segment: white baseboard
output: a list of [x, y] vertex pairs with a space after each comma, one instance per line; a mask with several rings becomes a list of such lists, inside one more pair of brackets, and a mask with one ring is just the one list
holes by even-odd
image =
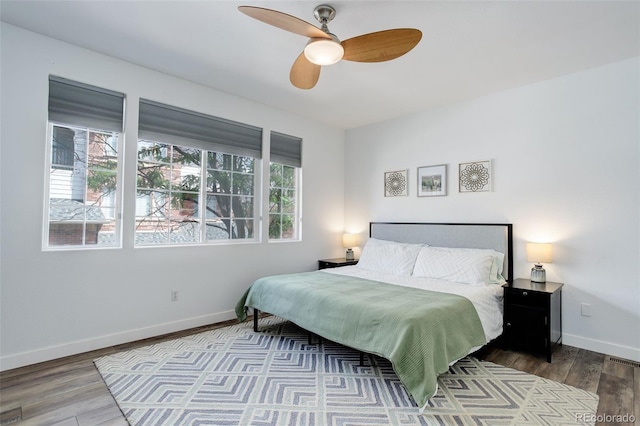
[[[0, 358], [0, 371], [8, 370], [38, 363], [120, 344], [196, 327], [229, 320], [235, 318], [235, 312], [231, 310], [218, 313], [206, 315], [144, 328], [129, 330], [127, 331], [40, 349], [6, 356]], [[563, 344], [639, 362], [640, 362], [640, 349], [564, 333], [563, 338]]]
[[79, 341], [53, 346], [31, 351], [0, 357], [0, 371], [4, 371], [55, 359], [125, 343], [192, 328], [229, 320], [235, 318], [235, 312], [231, 310], [223, 312], [196, 317], [173, 322], [160, 324], [149, 327], [141, 328]]
[[563, 344], [589, 350], [595, 352], [606, 354], [629, 360], [640, 362], [640, 348], [636, 348], [588, 338], [583, 337], [570, 334], [563, 333]]

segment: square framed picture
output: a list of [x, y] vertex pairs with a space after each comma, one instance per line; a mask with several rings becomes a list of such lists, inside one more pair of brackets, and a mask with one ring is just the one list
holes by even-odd
[[446, 163], [441, 165], [427, 166], [417, 168], [417, 176], [418, 180], [417, 193], [417, 197], [440, 196], [447, 196], [447, 177], [446, 173], [447, 169]]
[[384, 191], [385, 197], [408, 196], [408, 169], [406, 170], [401, 170], [395, 171], [385, 172], [384, 177]]
[[476, 192], [490, 192], [492, 187], [491, 183], [493, 178], [491, 160], [483, 160], [485, 161], [468, 162], [459, 164], [459, 192], [463, 193]]

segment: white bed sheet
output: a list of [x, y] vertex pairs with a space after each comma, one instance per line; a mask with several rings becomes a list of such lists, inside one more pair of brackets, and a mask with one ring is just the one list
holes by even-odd
[[503, 318], [503, 290], [501, 286], [496, 284], [491, 284], [476, 286], [448, 281], [429, 278], [408, 276], [365, 270], [354, 265], [321, 270], [324, 272], [350, 276], [408, 287], [459, 295], [469, 299], [476, 309], [488, 342], [502, 334]]

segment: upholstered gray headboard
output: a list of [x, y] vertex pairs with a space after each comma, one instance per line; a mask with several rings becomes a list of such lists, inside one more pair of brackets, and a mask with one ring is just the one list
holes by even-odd
[[466, 248], [483, 248], [492, 249], [505, 254], [503, 275], [508, 282], [513, 281], [513, 251], [512, 224], [476, 224], [454, 223], [411, 223], [389, 222], [370, 222], [370, 237], [386, 240], [408, 243], [422, 243], [439, 247]]

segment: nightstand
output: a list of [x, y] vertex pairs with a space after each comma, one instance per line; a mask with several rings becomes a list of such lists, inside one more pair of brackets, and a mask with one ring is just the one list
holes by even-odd
[[563, 284], [552, 282], [540, 283], [532, 282], [528, 279], [518, 279], [504, 285], [504, 300], [503, 335], [505, 344], [510, 348], [545, 354], [548, 362], [551, 362], [551, 354], [557, 345], [561, 345], [562, 339], [562, 314], [561, 310], [562, 288]]
[[347, 260], [344, 258], [334, 258], [330, 259], [318, 260], [318, 269], [323, 269], [339, 267], [343, 266], [354, 265], [358, 263], [358, 260]]

